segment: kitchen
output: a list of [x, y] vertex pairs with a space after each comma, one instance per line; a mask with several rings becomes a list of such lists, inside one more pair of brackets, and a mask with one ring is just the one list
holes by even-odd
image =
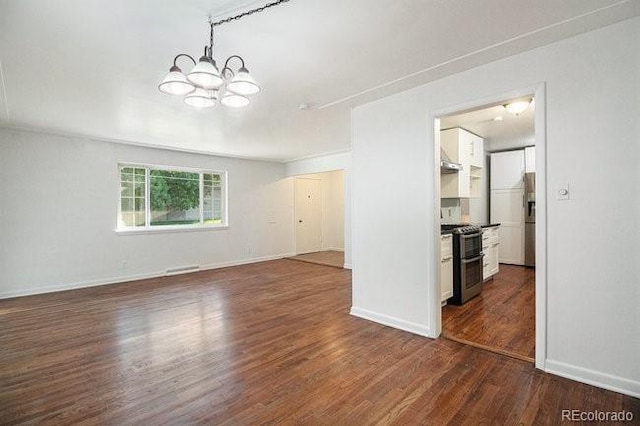
[[535, 355], [535, 170], [534, 97], [523, 97], [440, 118], [440, 175], [441, 235], [440, 274], [442, 301], [442, 335], [446, 338], [532, 362]]

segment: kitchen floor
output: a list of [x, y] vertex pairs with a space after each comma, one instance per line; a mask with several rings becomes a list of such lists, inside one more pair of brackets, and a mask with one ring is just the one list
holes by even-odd
[[462, 306], [447, 305], [442, 308], [442, 336], [457, 341], [524, 360], [533, 362], [535, 355], [535, 269], [521, 266], [500, 264], [500, 270], [493, 279], [484, 283], [482, 293]]

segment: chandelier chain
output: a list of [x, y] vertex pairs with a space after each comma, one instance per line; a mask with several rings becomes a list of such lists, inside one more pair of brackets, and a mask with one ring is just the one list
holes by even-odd
[[267, 4], [261, 7], [247, 11], [238, 15], [227, 18], [211, 23], [212, 27], [221, 25], [230, 22], [234, 20], [238, 20], [244, 17], [257, 13], [262, 12], [267, 9], [290, 1], [291, 0], [278, 0]]

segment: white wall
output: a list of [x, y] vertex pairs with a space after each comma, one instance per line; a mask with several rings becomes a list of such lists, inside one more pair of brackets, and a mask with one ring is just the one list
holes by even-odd
[[[637, 225], [640, 214], [640, 199], [637, 186], [640, 181], [640, 125], [640, 17], [463, 72], [354, 109], [352, 113], [353, 245], [353, 314], [426, 335], [433, 329], [430, 297], [435, 297], [436, 277], [434, 166], [434, 125], [428, 116], [465, 105], [546, 83], [546, 160], [548, 188], [547, 207], [547, 350], [544, 364], [547, 370], [640, 397], [640, 308], [640, 283], [636, 264], [640, 258]], [[571, 185], [571, 201], [555, 201], [553, 187], [566, 182]], [[379, 203], [380, 194], [385, 194], [385, 203]], [[385, 179], [377, 179], [384, 170]]]
[[344, 250], [344, 171], [329, 172], [310, 174], [298, 176], [321, 180], [322, 196], [322, 250]]
[[[283, 164], [190, 154], [32, 132], [0, 129], [0, 239], [2, 248], [0, 262], [0, 298], [125, 280], [163, 274], [167, 268], [188, 265], [199, 265], [205, 268], [272, 258], [293, 254], [293, 187], [291, 179], [285, 179]], [[216, 230], [128, 235], [115, 234], [119, 182], [117, 165], [119, 161], [150, 164], [208, 168], [228, 171], [229, 227], [225, 230]], [[122, 269], [122, 261], [127, 261], [127, 267]]]

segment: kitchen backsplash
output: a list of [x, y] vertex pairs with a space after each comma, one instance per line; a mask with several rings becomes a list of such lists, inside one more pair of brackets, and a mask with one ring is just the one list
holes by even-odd
[[448, 198], [444, 199], [441, 199], [441, 224], [450, 224], [467, 223], [471, 222], [469, 204], [469, 199]]

